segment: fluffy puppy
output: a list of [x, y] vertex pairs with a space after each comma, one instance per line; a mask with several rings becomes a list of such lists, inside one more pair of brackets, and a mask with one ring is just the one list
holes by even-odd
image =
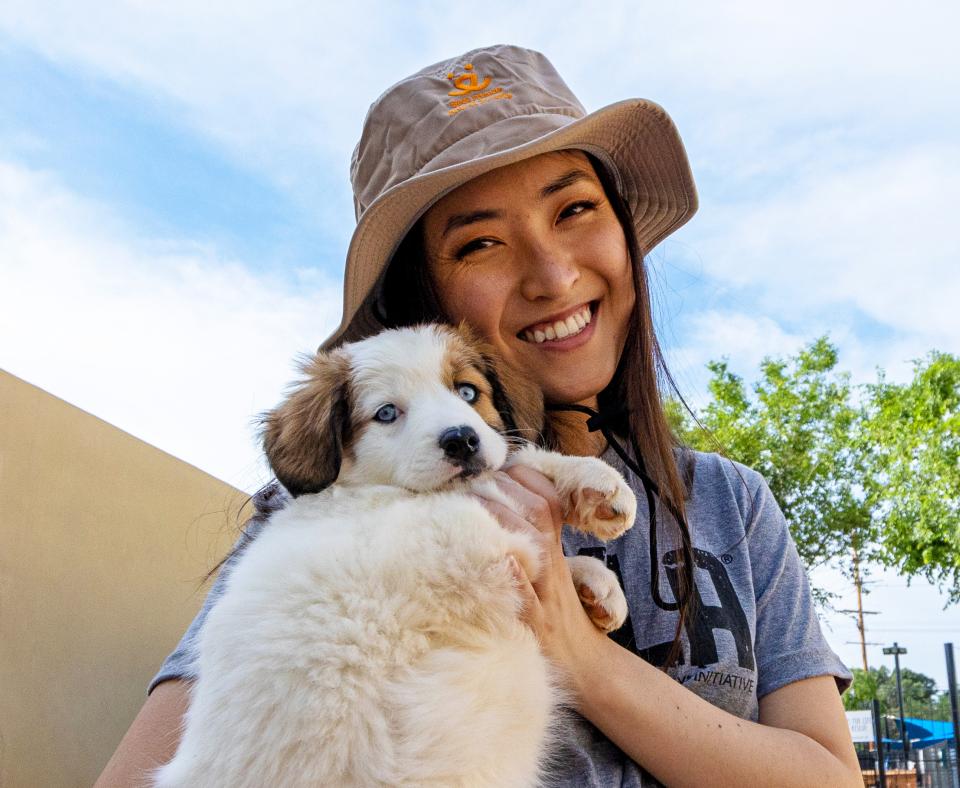
[[[509, 463], [523, 463], [544, 472], [556, 485], [565, 507], [565, 521], [609, 539], [633, 524], [636, 499], [618, 473], [598, 459], [566, 457], [540, 450], [512, 436], [537, 434], [544, 416], [539, 389], [509, 373], [466, 331], [431, 325], [387, 332], [311, 359], [304, 367], [305, 378], [265, 420], [264, 445], [275, 474], [294, 497], [239, 557], [199, 636], [197, 672], [183, 736], [174, 760], [154, 773], [156, 786], [530, 786], [542, 778], [562, 691], [531, 631], [519, 620], [520, 599], [507, 558], [513, 555], [532, 579], [539, 574], [540, 557], [531, 538], [504, 529], [469, 492], [479, 488], [517, 510], [516, 504], [498, 492], [489, 475]], [[599, 626], [610, 631], [623, 623], [627, 607], [615, 576], [594, 558], [568, 559], [587, 611]]]

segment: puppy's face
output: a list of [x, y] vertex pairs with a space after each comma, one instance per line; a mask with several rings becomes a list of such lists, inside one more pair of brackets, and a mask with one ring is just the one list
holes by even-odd
[[416, 491], [436, 490], [456, 480], [501, 467], [507, 457], [510, 434], [533, 439], [542, 422], [542, 399], [538, 388], [505, 370], [467, 330], [431, 325], [410, 329], [392, 330], [317, 357], [304, 366], [308, 378], [280, 407], [265, 417], [265, 448], [277, 477], [294, 495], [317, 491], [333, 482], [392, 485]]

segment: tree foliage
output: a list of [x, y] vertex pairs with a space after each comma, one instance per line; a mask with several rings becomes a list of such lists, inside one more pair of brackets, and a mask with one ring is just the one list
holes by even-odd
[[867, 387], [869, 394], [863, 421], [865, 447], [869, 453], [871, 473], [867, 488], [875, 516], [883, 522], [882, 559], [886, 565], [895, 566], [906, 576], [923, 576], [931, 582], [951, 589], [951, 602], [960, 600], [960, 363], [956, 357], [933, 352], [924, 361], [915, 363], [914, 377], [908, 385], [889, 384], [881, 373], [879, 382]]
[[[857, 668], [853, 669], [853, 682], [850, 689], [842, 698], [846, 710], [868, 709], [874, 698], [879, 699], [881, 714], [899, 715], [899, 707], [895, 672], [886, 666], [867, 671]], [[948, 720], [952, 717], [948, 694], [938, 692], [934, 678], [902, 667], [901, 676], [904, 704], [904, 716], [927, 719]]]
[[764, 359], [756, 382], [750, 387], [722, 361], [710, 362], [709, 402], [696, 423], [676, 402], [668, 404], [668, 414], [680, 440], [695, 449], [719, 451], [763, 473], [783, 510], [803, 561], [809, 568], [831, 561], [850, 574], [854, 564], [893, 567], [906, 577], [923, 576], [949, 593], [952, 602], [960, 601], [960, 358], [935, 352], [915, 363], [913, 379], [905, 384], [889, 383], [881, 370], [875, 385], [851, 386], [848, 374], [837, 371], [837, 350], [824, 336], [785, 359]]

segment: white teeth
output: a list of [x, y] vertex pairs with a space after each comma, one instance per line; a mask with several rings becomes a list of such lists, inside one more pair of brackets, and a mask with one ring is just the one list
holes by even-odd
[[553, 324], [539, 327], [533, 330], [524, 330], [523, 339], [537, 344], [554, 339], [561, 339], [578, 334], [591, 322], [592, 316], [589, 304], [580, 311], [561, 321], [555, 321]]

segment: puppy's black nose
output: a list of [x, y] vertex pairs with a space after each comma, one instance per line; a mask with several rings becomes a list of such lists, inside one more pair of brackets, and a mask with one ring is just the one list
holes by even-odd
[[480, 447], [480, 439], [475, 430], [471, 427], [463, 425], [445, 430], [439, 438], [439, 446], [445, 452], [446, 457], [459, 464], [467, 463], [476, 455]]

